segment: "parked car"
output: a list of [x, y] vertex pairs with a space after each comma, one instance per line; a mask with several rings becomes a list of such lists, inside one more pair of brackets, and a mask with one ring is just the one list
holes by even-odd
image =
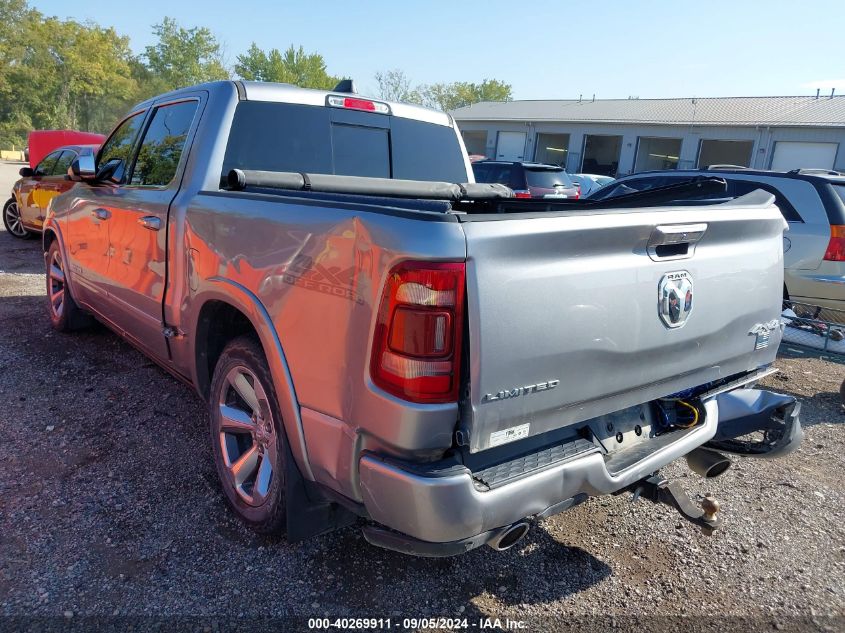
[[585, 197], [604, 186], [614, 181], [615, 178], [608, 176], [592, 174], [570, 174], [570, 178], [580, 186], [580, 193], [581, 197]]
[[25, 239], [36, 233], [40, 233], [46, 216], [46, 211], [50, 201], [56, 196], [73, 187], [75, 183], [68, 178], [68, 170], [75, 159], [81, 155], [92, 156], [98, 145], [75, 145], [60, 148], [50, 153], [39, 162], [34, 169], [24, 167], [20, 169], [20, 178], [13, 186], [11, 198], [6, 201], [3, 211], [3, 222], [8, 233], [14, 237]]
[[729, 183], [725, 198], [735, 197], [759, 188], [775, 195], [775, 202], [789, 225], [789, 231], [784, 237], [784, 260], [785, 266], [784, 299], [841, 310], [845, 309], [845, 176], [836, 172], [813, 169], [779, 172], [737, 168], [733, 169], [717, 169], [649, 172], [627, 176], [591, 195], [591, 199], [600, 200], [623, 194], [680, 182], [702, 176], [719, 176]]
[[[718, 449], [768, 457], [793, 450], [802, 437], [795, 399], [747, 387], [771, 372], [780, 338], [783, 218], [764, 193], [716, 207], [662, 207], [659, 199], [637, 199], [638, 213], [619, 213], [635, 204], [623, 198], [600, 204], [567, 199], [519, 200], [503, 185], [473, 183], [470, 164], [450, 115], [346, 92], [305, 90], [279, 84], [224, 81], [178, 90], [136, 105], [94, 156], [81, 154], [70, 166], [78, 185], [51, 201], [43, 237], [50, 322], [60, 332], [82, 327], [95, 315], [173, 374], [192, 384], [208, 404], [212, 453], [226, 500], [242, 521], [261, 533], [287, 532], [290, 541], [318, 534], [361, 516], [370, 519], [363, 532], [370, 543], [408, 553], [444, 557], [487, 543], [500, 551], [516, 544], [530, 527], [525, 519], [559, 513], [593, 496], [629, 491], [639, 498], [667, 502], [704, 529], [719, 525], [713, 499], [699, 507], [657, 471], [685, 455], [692, 470], [711, 477], [724, 472], [731, 463]], [[510, 164], [521, 173], [536, 173], [567, 189], [562, 169]], [[752, 447], [731, 438], [763, 430], [766, 437]], [[161, 485], [179, 489], [163, 467]], [[585, 204], [590, 213], [570, 213]]]
[[484, 160], [471, 163], [476, 182], [485, 183], [498, 183], [510, 187], [518, 198], [578, 198], [580, 194], [577, 186], [573, 182], [563, 168], [559, 166], [537, 163]]
[[106, 139], [102, 134], [72, 130], [34, 130], [29, 133], [27, 149], [25, 159], [33, 169], [45, 157], [57, 149], [64, 146], [89, 145], [99, 145]]

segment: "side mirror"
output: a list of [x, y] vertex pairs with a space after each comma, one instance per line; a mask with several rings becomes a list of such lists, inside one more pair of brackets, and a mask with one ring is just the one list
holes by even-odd
[[19, 175], [26, 178], [31, 177], [34, 175], [34, 171], [32, 168], [28, 167], [24, 167], [19, 170]]
[[116, 184], [119, 184], [123, 176], [123, 170], [124, 160], [116, 158], [108, 161], [100, 166], [96, 173], [95, 180], [99, 182], [110, 181]]
[[90, 154], [87, 155], [80, 155], [75, 158], [68, 170], [67, 174], [70, 179], [76, 181], [91, 181], [95, 179], [97, 175], [94, 156]]

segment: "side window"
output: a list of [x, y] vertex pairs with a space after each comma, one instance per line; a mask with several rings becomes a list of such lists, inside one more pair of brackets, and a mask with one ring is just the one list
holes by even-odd
[[198, 101], [187, 101], [158, 107], [155, 111], [142, 141], [130, 179], [130, 184], [138, 186], [167, 186], [175, 176], [197, 106]]
[[57, 159], [58, 159], [62, 151], [54, 151], [46, 156], [36, 167], [34, 171], [34, 176], [48, 176], [52, 174], [52, 169]]
[[639, 178], [625, 181], [609, 185], [606, 189], [602, 189], [593, 199], [604, 199], [632, 193], [647, 189], [653, 187], [655, 179]]
[[491, 167], [491, 174], [489, 178], [489, 182], [502, 184], [508, 186], [513, 186], [513, 183], [511, 182], [513, 169], [511, 165], [496, 165]]
[[122, 160], [122, 166], [116, 170], [112, 177], [114, 181], [121, 182], [131, 157], [132, 150], [144, 117], [142, 113], [138, 113], [127, 119], [120, 125], [103, 145], [99, 153], [97, 164], [98, 169], [103, 165], [112, 160]]
[[489, 183], [490, 171], [490, 164], [479, 164], [477, 163], [472, 165], [473, 170], [476, 182], [485, 183]]
[[55, 176], [63, 176], [67, 174], [68, 169], [77, 155], [76, 151], [68, 150], [63, 151], [51, 170], [51, 174]]
[[783, 194], [779, 192], [776, 188], [764, 183], [744, 179], [728, 181], [731, 188], [729, 192], [733, 197], [739, 197], [758, 189], [767, 191], [775, 196], [775, 202], [785, 219], [789, 222], [803, 222], [802, 218], [794, 207]]

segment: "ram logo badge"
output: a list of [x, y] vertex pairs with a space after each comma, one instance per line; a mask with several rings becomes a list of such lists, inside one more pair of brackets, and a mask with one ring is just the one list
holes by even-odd
[[560, 381], [556, 379], [525, 386], [516, 387], [499, 391], [496, 394], [486, 393], [482, 399], [482, 403], [497, 401], [524, 396], [533, 393], [553, 389], [559, 385]]
[[685, 271], [678, 271], [665, 274], [660, 281], [658, 291], [658, 313], [665, 325], [671, 328], [681, 327], [686, 321], [693, 308], [693, 286], [692, 279], [689, 273]]

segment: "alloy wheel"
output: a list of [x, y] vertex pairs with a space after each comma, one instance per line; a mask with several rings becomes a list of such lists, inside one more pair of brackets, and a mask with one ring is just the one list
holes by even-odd
[[27, 232], [22, 223], [17, 202], [11, 202], [6, 205], [4, 212], [5, 214], [6, 225], [11, 233], [18, 237], [26, 236]]
[[262, 505], [267, 499], [271, 487], [277, 455], [276, 429], [265, 390], [253, 372], [245, 366], [236, 366], [229, 371], [223, 383], [219, 400], [219, 438], [225, 470], [229, 483], [244, 502], [252, 506]]
[[61, 255], [58, 249], [54, 249], [51, 254], [48, 272], [49, 278], [49, 293], [50, 309], [54, 319], [60, 319], [64, 311], [66, 286], [63, 265]]

